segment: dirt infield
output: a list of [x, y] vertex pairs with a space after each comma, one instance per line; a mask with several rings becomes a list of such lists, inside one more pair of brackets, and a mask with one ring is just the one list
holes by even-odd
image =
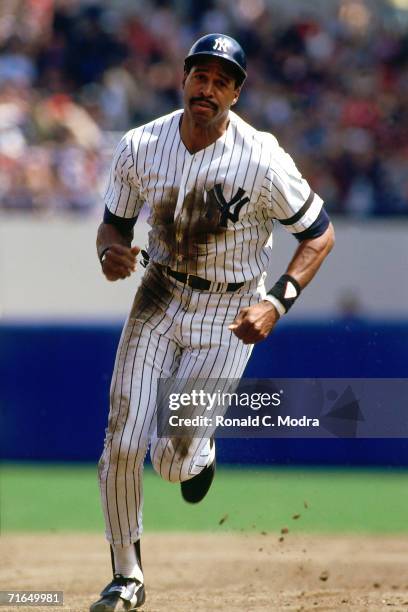
[[[147, 600], [143, 612], [204, 612], [311, 611], [408, 610], [408, 537], [320, 536], [294, 536], [288, 533], [280, 543], [277, 534], [149, 534], [144, 537], [142, 549], [147, 590]], [[6, 535], [1, 538], [1, 589], [64, 590], [64, 612], [87, 612], [89, 604], [109, 579], [108, 551], [102, 537], [80, 534], [64, 535]], [[0, 611], [43, 612], [59, 608], [1, 607]]]

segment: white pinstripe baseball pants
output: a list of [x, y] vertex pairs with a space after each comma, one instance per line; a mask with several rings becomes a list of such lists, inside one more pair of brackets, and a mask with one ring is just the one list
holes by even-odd
[[182, 482], [200, 472], [210, 460], [210, 447], [208, 438], [193, 441], [186, 456], [181, 457], [170, 439], [157, 438], [155, 424], [157, 382], [159, 378], [241, 378], [253, 346], [244, 344], [227, 328], [240, 309], [258, 302], [261, 298], [263, 282], [251, 281], [235, 292], [217, 293], [196, 291], [166, 276], [157, 265], [151, 264], [147, 269], [123, 330], [117, 353], [111, 386], [109, 419], [104, 448], [99, 464], [99, 480], [107, 539], [111, 544], [125, 546], [137, 540], [142, 532], [143, 485], [142, 480], [143, 463], [149, 444], [153, 468], [164, 478], [172, 482]]

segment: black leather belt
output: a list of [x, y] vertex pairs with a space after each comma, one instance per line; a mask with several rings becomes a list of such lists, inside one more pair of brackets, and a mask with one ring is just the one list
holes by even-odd
[[194, 289], [206, 291], [211, 290], [215, 292], [219, 292], [223, 291], [228, 292], [233, 292], [239, 289], [245, 284], [244, 282], [236, 283], [221, 283], [210, 281], [194, 275], [178, 272], [173, 270], [169, 267], [165, 267], [166, 273], [170, 276]]

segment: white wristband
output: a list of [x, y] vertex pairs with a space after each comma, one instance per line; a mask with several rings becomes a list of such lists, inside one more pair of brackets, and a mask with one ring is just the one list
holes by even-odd
[[264, 299], [270, 302], [274, 305], [280, 316], [281, 316], [287, 313], [284, 307], [280, 301], [275, 297], [267, 294]]

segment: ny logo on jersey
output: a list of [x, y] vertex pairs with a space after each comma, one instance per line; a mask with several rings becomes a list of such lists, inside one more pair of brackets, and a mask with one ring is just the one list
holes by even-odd
[[[221, 214], [220, 217], [219, 226], [227, 228], [227, 222], [229, 218], [234, 223], [238, 222], [240, 212], [243, 206], [250, 200], [248, 197], [243, 197], [245, 192], [241, 187], [229, 202], [226, 201], [222, 191], [222, 184], [217, 184], [207, 193], [214, 198], [217, 204], [217, 207]], [[234, 209], [232, 212], [231, 209], [234, 205]]]
[[229, 42], [226, 38], [218, 37], [220, 38], [216, 38], [213, 47], [213, 49], [227, 53], [228, 51]]

